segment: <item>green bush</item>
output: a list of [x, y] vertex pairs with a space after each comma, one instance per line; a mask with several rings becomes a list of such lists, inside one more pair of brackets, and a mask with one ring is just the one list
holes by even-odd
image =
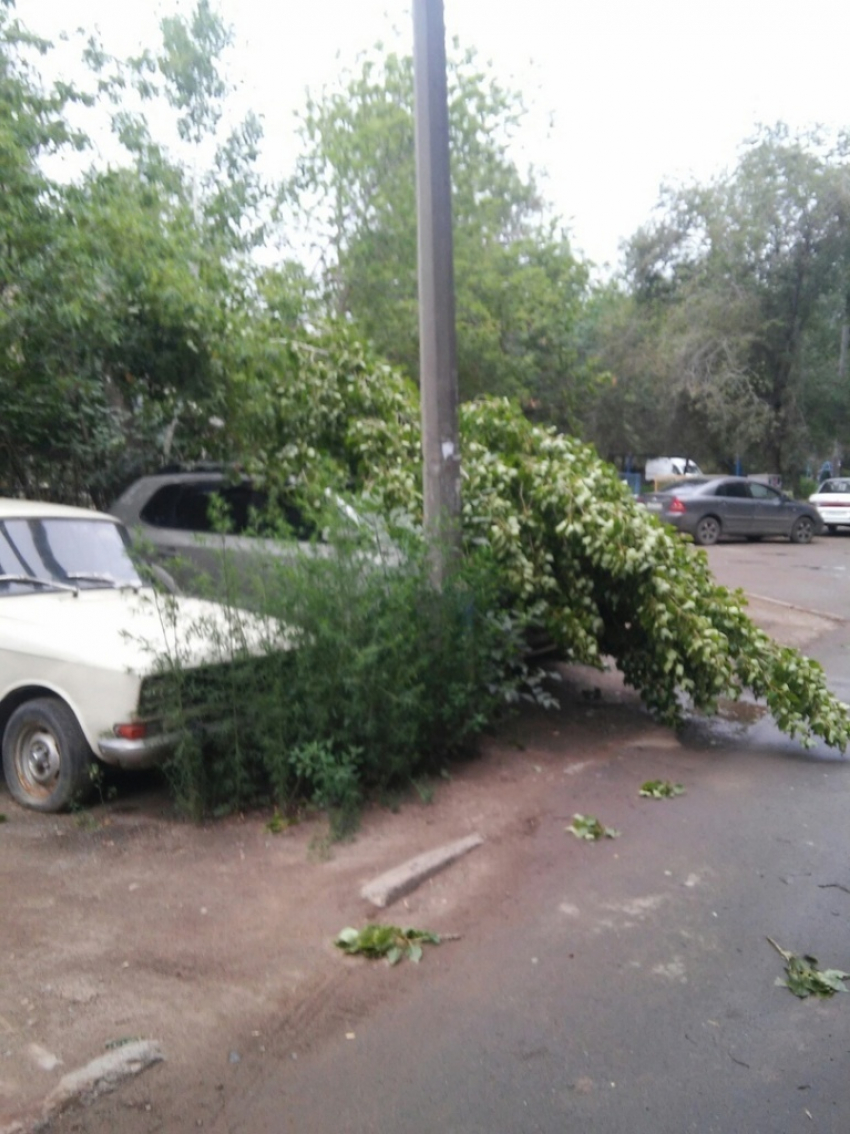
[[796, 499], [806, 500], [818, 490], [818, 482], [814, 477], [808, 476], [801, 476], [798, 481], [796, 491], [794, 494]]
[[447, 760], [469, 753], [479, 732], [521, 694], [541, 698], [540, 674], [529, 672], [524, 662], [523, 625], [499, 609], [499, 584], [492, 560], [485, 553], [462, 562], [440, 593], [432, 588], [422, 548], [414, 544], [396, 565], [375, 561], [355, 542], [338, 536], [318, 554], [287, 558], [270, 555], [257, 562], [263, 578], [263, 617], [267, 626], [289, 627], [295, 648], [283, 650], [272, 633], [260, 651], [244, 649], [235, 664], [197, 673], [169, 658], [178, 721], [195, 715], [220, 722], [212, 737], [186, 740], [166, 767], [177, 801], [194, 817], [266, 801], [285, 807], [306, 801], [350, 814], [367, 796], [409, 784], [415, 776], [441, 771]]

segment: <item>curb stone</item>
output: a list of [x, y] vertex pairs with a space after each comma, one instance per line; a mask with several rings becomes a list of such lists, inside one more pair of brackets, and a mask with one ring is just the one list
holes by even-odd
[[482, 844], [484, 840], [480, 834], [473, 834], [417, 856], [376, 878], [362, 887], [361, 896], [379, 908], [384, 908], [416, 888], [423, 882], [461, 857]]
[[82, 1067], [65, 1075], [39, 1106], [34, 1107], [27, 1115], [22, 1115], [0, 1126], [0, 1134], [35, 1134], [46, 1127], [52, 1119], [76, 1102], [88, 1104], [102, 1095], [112, 1092], [126, 1080], [165, 1058], [159, 1044], [154, 1041], [134, 1041], [94, 1059]]

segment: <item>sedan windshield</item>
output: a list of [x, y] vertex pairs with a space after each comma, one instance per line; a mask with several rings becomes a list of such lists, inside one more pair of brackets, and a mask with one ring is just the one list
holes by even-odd
[[0, 594], [18, 594], [36, 590], [43, 593], [45, 589], [72, 590], [143, 585], [129, 554], [127, 535], [120, 526], [107, 520], [74, 518], [24, 518], [0, 521]]

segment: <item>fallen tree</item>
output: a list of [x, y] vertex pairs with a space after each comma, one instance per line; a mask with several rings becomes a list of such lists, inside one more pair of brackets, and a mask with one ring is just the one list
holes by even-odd
[[[463, 481], [463, 536], [466, 549], [485, 549], [498, 561], [507, 607], [542, 624], [566, 660], [603, 667], [609, 657], [662, 721], [677, 725], [687, 704], [710, 714], [722, 698], [738, 699], [748, 692], [766, 703], [780, 728], [808, 745], [816, 736], [843, 751], [850, 737], [848, 709], [829, 690], [820, 664], [772, 640], [747, 617], [745, 595], [717, 585], [704, 555], [645, 511], [591, 446], [528, 422], [517, 405], [493, 399], [464, 404], [460, 417]], [[422, 509], [417, 391], [398, 373], [375, 358], [345, 330], [285, 346], [261, 383], [248, 383], [240, 392], [240, 427], [244, 449], [258, 453], [257, 470], [272, 480], [297, 481], [307, 495], [326, 489], [355, 493], [390, 517], [418, 522]]]

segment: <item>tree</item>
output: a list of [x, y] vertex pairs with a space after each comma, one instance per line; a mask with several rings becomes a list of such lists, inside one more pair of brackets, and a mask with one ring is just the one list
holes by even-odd
[[[0, 256], [3, 305], [0, 315], [0, 479], [7, 491], [106, 504], [125, 479], [164, 460], [219, 452], [224, 441], [214, 422], [224, 414], [231, 375], [245, 362], [245, 345], [252, 319], [270, 303], [280, 312], [288, 302], [292, 319], [305, 289], [285, 264], [278, 273], [262, 272], [251, 253], [264, 236], [267, 189], [255, 171], [260, 129], [252, 115], [214, 145], [208, 171], [195, 161], [189, 168], [152, 137], [142, 108], [159, 91], [176, 110], [178, 131], [197, 151], [204, 131], [216, 129], [222, 90], [214, 54], [227, 44], [230, 35], [202, 0], [189, 21], [166, 19], [163, 54], [120, 63], [89, 43], [87, 57], [99, 79], [98, 96], [85, 97], [86, 104], [121, 102], [112, 123], [129, 159], [121, 166], [86, 172], [69, 184], [49, 180], [40, 159], [62, 146], [84, 147], [85, 137], [67, 123], [68, 106], [84, 97], [61, 83], [46, 93], [27, 55], [50, 46], [25, 32], [0, 8], [0, 77], [5, 89], [0, 109], [3, 241]], [[134, 89], [142, 100], [133, 110], [128, 92]]]
[[[816, 134], [795, 138], [780, 126], [764, 131], [746, 148], [735, 170], [709, 185], [666, 190], [661, 200], [659, 219], [636, 234], [627, 251], [627, 278], [634, 304], [631, 316], [648, 330], [655, 344], [656, 379], [666, 392], [669, 406], [683, 408], [707, 435], [706, 447], [717, 462], [745, 453], [750, 462], [789, 475], [803, 465], [815, 417], [807, 389], [825, 382], [824, 365], [835, 384], [847, 290], [848, 213], [844, 188], [847, 179], [841, 151], [826, 154]], [[832, 323], [831, 347], [823, 353], [828, 324]], [[669, 425], [681, 436], [680, 422], [674, 414]]]
[[[714, 582], [706, 557], [641, 507], [613, 471], [585, 444], [529, 422], [518, 407], [503, 398], [465, 402], [460, 419], [464, 474], [463, 537], [467, 556], [485, 555], [497, 565], [502, 591], [495, 617], [542, 623], [565, 659], [602, 667], [609, 656], [660, 718], [672, 724], [681, 720], [683, 695], [698, 709], [712, 711], [722, 697], [738, 698], [748, 689], [767, 702], [779, 725], [791, 735], [818, 736], [843, 749], [850, 738], [850, 715], [827, 689], [821, 666], [771, 641], [747, 619], [742, 592], [731, 593]], [[373, 357], [344, 324], [317, 337], [293, 342], [277, 366], [278, 380], [244, 389], [239, 425], [245, 450], [254, 452], [256, 472], [320, 500], [327, 488], [358, 494], [391, 519], [402, 513], [409, 528], [422, 522], [417, 392], [402, 374]]]
[[[565, 424], [575, 422], [576, 404], [589, 379], [572, 347], [571, 334], [588, 282], [588, 268], [573, 256], [566, 233], [548, 219], [534, 179], [522, 176], [508, 155], [508, 142], [523, 116], [522, 102], [479, 67], [474, 53], [459, 54], [456, 44], [448, 75], [452, 177], [459, 385], [464, 398], [486, 391], [508, 393], [543, 406]], [[418, 374], [415, 169], [412, 60], [390, 52], [363, 60], [359, 73], [346, 75], [340, 87], [308, 102], [300, 127], [304, 149], [284, 197], [295, 227], [312, 232], [328, 312], [351, 319], [388, 359], [414, 377]]]

